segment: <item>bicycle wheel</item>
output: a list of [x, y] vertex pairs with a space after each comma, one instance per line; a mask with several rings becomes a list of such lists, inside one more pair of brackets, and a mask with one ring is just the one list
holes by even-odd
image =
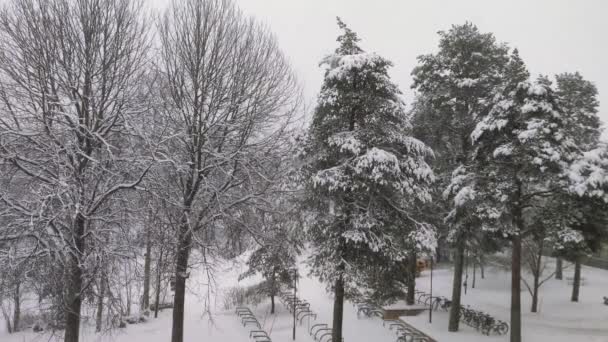
[[496, 327], [496, 332], [500, 335], [505, 335], [509, 331], [509, 327], [507, 323], [503, 322], [500, 322]]

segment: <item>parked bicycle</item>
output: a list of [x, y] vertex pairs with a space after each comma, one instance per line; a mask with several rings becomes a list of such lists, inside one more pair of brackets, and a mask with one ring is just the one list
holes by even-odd
[[465, 324], [474, 328], [479, 331], [483, 334], [488, 335], [494, 334], [499, 335], [503, 335], [507, 333], [509, 328], [508, 324], [506, 322], [496, 319], [490, 315], [481, 311], [470, 309], [472, 308], [461, 306], [459, 311], [460, 315], [460, 320]]

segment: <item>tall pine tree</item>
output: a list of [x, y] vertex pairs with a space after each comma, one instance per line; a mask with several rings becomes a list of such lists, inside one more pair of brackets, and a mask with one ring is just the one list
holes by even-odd
[[548, 79], [541, 77], [535, 82], [527, 81], [528, 73], [517, 55], [513, 55], [505, 76], [505, 82], [494, 99], [492, 109], [476, 127], [472, 135], [472, 140], [475, 146], [475, 157], [476, 191], [473, 196], [481, 198], [487, 204], [485, 213], [488, 218], [494, 220], [494, 224], [485, 229], [497, 229], [511, 240], [512, 246], [511, 323], [511, 342], [521, 342], [521, 260], [522, 240], [535, 233], [538, 226], [533, 224], [535, 208], [544, 204], [546, 198], [561, 191], [564, 171], [572, 161], [576, 150], [574, 142], [566, 135], [567, 117], [560, 108], [555, 94]]
[[[390, 80], [388, 72], [391, 62], [373, 53], [366, 53], [359, 47], [357, 35], [338, 19], [338, 24], [344, 33], [338, 37], [339, 46], [334, 53], [325, 58], [321, 64], [326, 66], [325, 77], [302, 156], [304, 163], [302, 170], [305, 183], [305, 202], [311, 214], [311, 223], [307, 230], [312, 249], [310, 263], [314, 274], [331, 287], [334, 293], [333, 342], [341, 341], [344, 298], [361, 296], [361, 290], [371, 286], [366, 275], [376, 265], [403, 262], [409, 253], [406, 247], [409, 234], [414, 231], [427, 231], [431, 228], [417, 220], [415, 206], [430, 200], [429, 184], [433, 181], [433, 174], [425, 159], [433, 154], [426, 145], [410, 136], [411, 131], [399, 90]], [[433, 232], [419, 236], [433, 236]]]
[[418, 91], [414, 109], [415, 136], [430, 145], [437, 156], [432, 166], [440, 181], [436, 183], [435, 192], [441, 194], [445, 190], [446, 202], [435, 201], [429, 211], [449, 214], [448, 226], [441, 230], [455, 248], [453, 288], [452, 293], [452, 308], [450, 314], [449, 331], [457, 331], [459, 324], [459, 312], [466, 241], [479, 232], [480, 220], [476, 217], [475, 206], [458, 206], [459, 202], [453, 201], [449, 188], [450, 182], [464, 181], [467, 167], [471, 164], [472, 150], [470, 135], [478, 122], [489, 112], [496, 87], [502, 83], [505, 66], [509, 60], [507, 46], [496, 42], [495, 37], [490, 33], [481, 33], [474, 24], [468, 23], [462, 25], [455, 25], [449, 30], [440, 32], [439, 52], [420, 56], [418, 65], [413, 71], [414, 83], [412, 87]]
[[585, 151], [596, 148], [599, 142], [601, 131], [601, 122], [598, 115], [599, 102], [597, 89], [594, 84], [589, 81], [584, 79], [580, 73], [577, 72], [573, 73], [563, 73], [555, 76], [557, 88], [556, 92], [559, 104], [569, 121], [567, 128], [572, 137], [580, 148]]
[[[582, 179], [588, 180], [584, 171], [581, 175], [579, 172], [586, 169], [590, 166], [589, 161], [595, 160], [595, 167], [605, 157], [602, 146], [600, 146], [601, 124], [598, 114], [599, 101], [597, 89], [593, 83], [584, 79], [579, 72], [556, 74], [556, 94], [558, 98], [558, 102], [567, 120], [566, 131], [567, 137], [574, 142], [579, 152], [576, 162], [572, 164], [569, 176], [577, 175], [570, 179], [576, 182]], [[582, 260], [591, 252], [596, 250], [600, 247], [597, 243], [605, 233], [605, 228], [608, 224], [606, 212], [606, 202], [590, 195], [588, 192], [566, 191], [555, 197], [555, 201], [562, 207], [558, 216], [560, 220], [559, 229], [553, 236], [557, 256], [566, 258], [575, 263], [571, 301], [578, 301], [580, 286]]]

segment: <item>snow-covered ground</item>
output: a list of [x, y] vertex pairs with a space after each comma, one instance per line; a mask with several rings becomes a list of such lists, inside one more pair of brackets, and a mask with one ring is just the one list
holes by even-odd
[[[559, 342], [583, 341], [588, 342], [608, 342], [608, 306], [603, 305], [601, 296], [608, 296], [608, 271], [587, 267], [583, 267], [583, 275], [586, 284], [582, 287], [579, 302], [574, 304], [569, 301], [571, 289], [566, 279], [562, 281], [551, 279], [541, 287], [540, 313], [529, 313], [530, 297], [526, 290], [522, 291], [523, 318], [523, 337], [526, 342], [546, 341]], [[248, 328], [243, 327], [232, 309], [225, 310], [222, 295], [225, 291], [236, 284], [246, 286], [256, 280], [250, 279], [238, 282], [236, 277], [244, 270], [241, 263], [229, 262], [221, 267], [216, 278], [217, 290], [210, 303], [212, 315], [204, 314], [207, 303], [207, 280], [201, 276], [191, 279], [187, 298], [184, 340], [188, 342], [229, 342], [250, 341]], [[491, 314], [498, 318], [509, 322], [510, 276], [507, 272], [489, 268], [486, 272], [486, 279], [477, 278], [476, 288], [468, 291], [463, 297], [464, 304]], [[165, 342], [170, 340], [171, 328], [171, 311], [161, 312], [159, 319], [151, 319], [147, 322], [100, 335], [92, 333], [92, 327], [85, 325], [81, 341], [88, 342]], [[403, 319], [441, 342], [455, 342], [508, 341], [508, 336], [485, 336], [464, 325], [459, 333], [447, 333], [447, 312], [437, 311], [433, 313], [433, 324], [428, 324], [428, 311], [416, 317], [407, 317]], [[311, 309], [318, 314], [316, 321], [307, 321], [297, 327], [297, 341], [313, 342], [307, 332], [309, 325], [316, 323], [331, 323], [333, 299], [325, 290], [325, 286], [314, 279], [304, 276], [299, 282], [299, 297], [311, 302]], [[346, 342], [393, 342], [396, 336], [382, 325], [382, 320], [375, 318], [358, 319], [355, 307], [349, 303], [345, 306], [344, 337]], [[284, 306], [277, 300], [277, 315], [269, 315], [270, 303], [266, 301], [252, 309], [274, 342], [292, 341], [292, 317]], [[451, 291], [451, 270], [447, 266], [434, 271], [433, 294], [449, 296]], [[0, 342], [49, 341], [49, 335], [24, 332], [11, 335], [0, 333]], [[417, 288], [427, 291], [430, 283], [429, 272], [425, 271], [417, 281]], [[572, 268], [565, 270], [564, 278], [571, 276]]]
[[[602, 297], [608, 295], [608, 271], [583, 266], [582, 275], [586, 284], [581, 287], [579, 302], [575, 303], [569, 301], [572, 289], [565, 278], [573, 276], [573, 267], [564, 269], [564, 280], [550, 279], [540, 288], [539, 313], [530, 313], [531, 297], [523, 284], [521, 293], [522, 303], [522, 339], [527, 342], [543, 341], [562, 342], [584, 341], [589, 342], [608, 342], [608, 306], [603, 304]], [[491, 270], [484, 280], [477, 273], [476, 289], [469, 288], [466, 295], [463, 294], [462, 303], [490, 314], [499, 319], [509, 322], [510, 295], [510, 273], [496, 270]], [[447, 332], [448, 313], [433, 311], [433, 324], [428, 324], [428, 314], [403, 319], [421, 330], [430, 334], [439, 341], [459, 342], [472, 341], [509, 341], [508, 336], [482, 336], [473, 329], [461, 324], [462, 331], [455, 333]], [[452, 272], [447, 268], [441, 268], [433, 273], [433, 294], [451, 296]], [[417, 279], [417, 288], [427, 292], [430, 284], [429, 272], [423, 272], [422, 277]], [[473, 276], [469, 273], [469, 287]], [[549, 267], [547, 275], [553, 270]]]

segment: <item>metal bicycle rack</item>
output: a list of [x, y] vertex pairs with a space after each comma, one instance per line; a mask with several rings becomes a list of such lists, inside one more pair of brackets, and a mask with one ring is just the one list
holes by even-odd
[[249, 337], [253, 339], [256, 342], [272, 342], [270, 336], [263, 330], [261, 325], [257, 319], [255, 315], [249, 308], [245, 307], [236, 307], [235, 312], [241, 321], [241, 324], [245, 327], [252, 325], [257, 326], [257, 331], [256, 329], [250, 330]]

